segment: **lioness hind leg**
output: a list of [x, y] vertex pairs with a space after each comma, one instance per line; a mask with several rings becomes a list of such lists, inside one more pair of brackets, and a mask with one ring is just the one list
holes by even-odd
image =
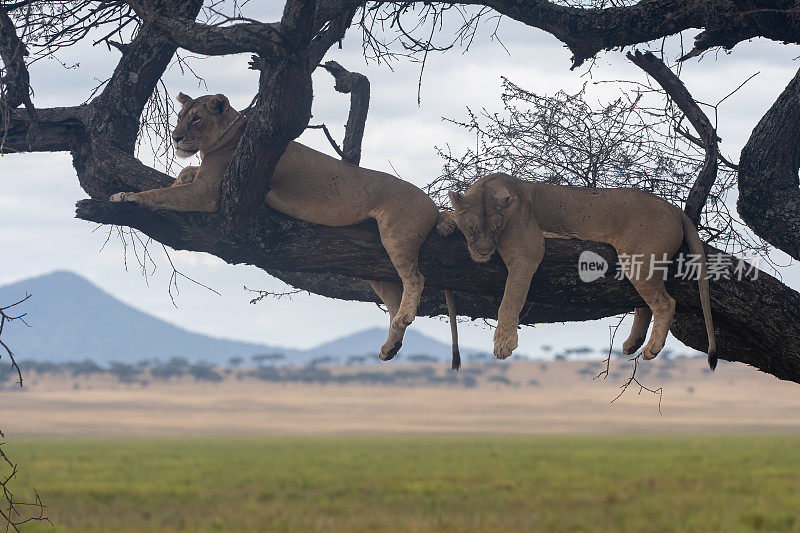
[[380, 233], [381, 241], [402, 282], [402, 295], [398, 309], [390, 325], [390, 337], [397, 334], [401, 340], [405, 330], [414, 320], [424, 286], [425, 279], [418, 269], [418, 256], [421, 245], [436, 223], [438, 212], [432, 204], [432, 211], [430, 216], [425, 216], [421, 212], [413, 225], [407, 215], [400, 217], [386, 217], [377, 220]]
[[649, 280], [637, 280], [631, 279], [632, 284], [645, 301], [652, 312], [653, 318], [653, 328], [649, 339], [642, 351], [642, 359], [649, 360], [654, 359], [664, 346], [674, 313], [676, 302], [667, 292], [663, 280], [654, 278]]
[[648, 307], [640, 307], [635, 309], [633, 324], [629, 336], [623, 344], [622, 354], [626, 355], [630, 355], [636, 352], [644, 343], [651, 320], [652, 316], [652, 310]]
[[[400, 284], [390, 282], [370, 281], [369, 282], [373, 289], [388, 308], [390, 317], [390, 325], [397, 314], [401, 301], [403, 290]], [[386, 343], [382, 346], [379, 356], [381, 360], [387, 361], [393, 358], [402, 346], [404, 331], [397, 331], [390, 327]]]

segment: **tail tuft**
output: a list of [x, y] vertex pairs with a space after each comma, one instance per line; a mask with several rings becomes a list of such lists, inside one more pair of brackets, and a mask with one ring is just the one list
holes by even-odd
[[716, 351], [716, 348], [710, 347], [708, 351], [708, 363], [711, 370], [713, 371], [717, 368], [718, 359]]
[[455, 371], [459, 370], [461, 366], [461, 359], [458, 344], [457, 317], [453, 291], [445, 290], [444, 293], [448, 312], [451, 331], [452, 349], [452, 363], [451, 368]]
[[453, 212], [449, 211], [440, 211], [438, 220], [436, 226], [436, 230], [439, 235], [446, 236], [451, 234], [455, 231], [456, 227], [455, 217]]
[[460, 354], [458, 349], [457, 348], [453, 350], [452, 359], [452, 367], [451, 365], [452, 370], [457, 371], [461, 368], [461, 359]]

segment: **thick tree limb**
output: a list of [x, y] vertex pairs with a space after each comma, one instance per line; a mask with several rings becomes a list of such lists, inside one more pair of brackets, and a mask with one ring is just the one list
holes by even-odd
[[700, 108], [683, 83], [672, 70], [668, 68], [664, 62], [648, 51], [643, 54], [637, 50], [633, 53], [626, 53], [627, 58], [651, 76], [664, 90], [684, 114], [697, 132], [705, 152], [704, 164], [686, 199], [684, 210], [695, 225], [699, 224], [701, 214], [717, 176], [719, 154], [718, 141], [715, 129], [706, 115]]
[[800, 5], [795, 1], [772, 1], [770, 2], [757, 2], [747, 5], [743, 9], [721, 14], [717, 18], [708, 20], [705, 30], [696, 36], [693, 49], [679, 60], [681, 61], [698, 56], [710, 48], [719, 46], [727, 50], [731, 49], [740, 42], [756, 37], [764, 37], [775, 41], [796, 43], [800, 32]]
[[744, 3], [713, 0], [644, 0], [630, 6], [599, 9], [566, 6], [542, 0], [441, 0], [447, 4], [484, 5], [525, 24], [548, 32], [567, 45], [573, 54], [573, 69], [601, 51], [644, 43], [679, 33], [685, 29], [706, 28], [710, 31], [697, 44], [698, 48], [706, 49], [711, 46], [723, 45], [727, 47], [754, 36], [762, 36], [779, 41], [796, 43], [800, 42], [800, 33], [797, 29], [798, 3], [792, 0], [758, 0]]
[[316, 20], [315, 25], [322, 29], [314, 39], [311, 45], [309, 62], [313, 65], [317, 65], [333, 45], [343, 39], [361, 2], [357, 0], [335, 0], [327, 2], [317, 2]]
[[165, 35], [176, 45], [189, 51], [210, 56], [252, 52], [269, 56], [274, 47], [282, 44], [280, 23], [267, 23], [255, 22], [239, 23], [226, 26], [213, 26], [196, 22], [193, 17], [180, 18], [161, 14], [138, 1], [128, 2], [143, 20], [151, 24]]
[[[86, 133], [83, 120], [87, 107], [67, 107], [65, 108], [45, 108], [37, 110], [37, 131], [35, 137], [31, 138], [30, 133], [30, 121], [28, 113], [19, 109], [10, 111], [7, 125], [0, 119], [0, 143], [2, 147], [1, 153], [47, 152], [70, 151]], [[3, 139], [3, 128], [8, 127]]]
[[[95, 139], [107, 143], [114, 144], [128, 153], [133, 155], [140, 124], [139, 118], [156, 85], [172, 59], [177, 47], [152, 25], [145, 24], [125, 50], [109, 82], [99, 96], [92, 101], [93, 112], [88, 125], [89, 134]], [[174, 17], [196, 17], [202, 5], [202, 0], [173, 0], [169, 2], [158, 2], [154, 0], [139, 2], [151, 9], [160, 9]]]
[[[86, 200], [77, 203], [77, 217], [95, 222], [131, 226], [174, 248], [208, 252], [232, 263], [247, 263], [274, 272], [293, 285], [332, 297], [376, 301], [364, 285], [341, 277], [397, 281], [396, 272], [381, 245], [375, 223], [339, 228], [319, 226], [291, 219], [262, 205], [245, 230], [230, 227], [219, 213], [181, 213], [149, 210], [126, 205]], [[800, 382], [800, 294], [760, 271], [756, 280], [720, 280], [711, 282], [711, 296], [720, 358], [744, 362], [783, 379]], [[596, 319], [629, 311], [644, 304], [628, 282], [606, 277], [591, 283], [581, 283], [577, 273], [578, 256], [582, 250], [591, 250], [605, 258], [614, 273], [617, 256], [611, 246], [574, 240], [547, 239], [545, 259], [536, 274], [520, 321], [525, 324]], [[476, 318], [496, 318], [497, 308], [503, 293], [506, 271], [498, 256], [485, 265], [471, 262], [460, 235], [444, 238], [432, 234], [420, 252], [420, 268], [426, 278], [426, 298], [420, 312], [423, 316], [441, 313], [439, 290], [459, 290], [459, 314]], [[707, 346], [696, 282], [672, 278], [666, 287], [678, 304], [673, 331], [679, 339], [698, 350]], [[707, 254], [720, 252], [707, 246]]]
[[800, 190], [798, 178], [798, 166], [800, 162], [800, 70], [795, 76], [767, 113], [762, 117], [741, 153], [738, 176], [739, 186], [738, 211], [742, 218], [755, 233], [777, 248], [782, 250], [795, 259], [800, 259]]

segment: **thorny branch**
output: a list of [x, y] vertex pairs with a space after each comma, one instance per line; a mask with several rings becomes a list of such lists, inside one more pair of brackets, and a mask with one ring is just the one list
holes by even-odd
[[297, 289], [279, 292], [249, 289], [248, 287], [244, 286], [244, 290], [248, 292], [258, 294], [250, 300], [250, 304], [255, 304], [266, 298], [272, 298], [276, 300], [280, 300], [286, 298], [291, 299], [292, 296], [303, 292], [308, 292], [301, 289]]
[[[20, 531], [19, 527], [31, 521], [50, 521], [45, 515], [45, 506], [38, 493], [34, 489], [34, 500], [30, 502], [16, 501], [12, 488], [12, 483], [19, 471], [19, 466], [9, 458], [3, 449], [5, 442], [0, 442], [0, 463], [10, 469], [9, 473], [0, 475], [0, 485], [6, 505], [0, 506], [0, 527], [4, 521], [6, 532], [10, 528], [17, 532]], [[23, 385], [22, 373], [11, 349], [2, 339], [2, 334], [7, 324], [18, 320], [29, 327], [25, 319], [26, 313], [17, 313], [15, 308], [28, 300], [32, 295], [27, 295], [19, 301], [0, 308], [0, 345], [7, 354], [11, 362], [11, 368], [16, 370], [18, 378], [17, 383], [21, 389]], [[6, 438], [0, 430], [0, 438]]]
[[658, 408], [659, 414], [663, 414], [661, 409], [663, 396], [663, 388], [661, 387], [654, 389], [648, 387], [640, 382], [636, 375], [640, 362], [641, 354], [629, 359], [633, 364], [631, 373], [628, 379], [621, 385], [619, 394], [610, 402], [613, 403], [621, 397], [623, 396], [630, 386], [635, 385], [639, 387], [638, 395], [645, 391], [654, 394], [658, 396]]
[[[428, 192], [441, 203], [445, 204], [447, 190], [464, 190], [477, 179], [489, 172], [502, 171], [523, 179], [557, 184], [590, 187], [629, 187], [649, 191], [677, 205], [690, 201], [694, 207], [704, 207], [700, 231], [706, 241], [720, 245], [732, 253], [766, 255], [763, 243], [750, 237], [731, 212], [728, 199], [736, 184], [736, 175], [727, 165], [719, 169], [713, 164], [715, 180], [705, 181], [700, 170], [710, 166], [704, 149], [677, 132], [684, 115], [678, 110], [663, 106], [663, 92], [640, 86], [621, 91], [620, 98], [591, 105], [587, 85], [573, 95], [562, 90], [551, 96], [532, 93], [504, 78], [502, 98], [504, 108], [502, 113], [483, 110], [478, 114], [470, 109], [466, 120], [444, 119], [475, 134], [475, 146], [456, 153], [448, 146], [436, 148], [444, 160], [443, 173], [427, 187]], [[702, 184], [703, 194], [696, 194], [698, 183]]]
[[27, 326], [29, 326], [24, 318], [28, 313], [17, 314], [9, 313], [9, 310], [21, 304], [29, 299], [32, 295], [26, 295], [24, 298], [10, 305], [4, 307], [0, 307], [0, 347], [2, 347], [9, 357], [12, 369], [16, 369], [18, 376], [18, 383], [21, 388], [23, 386], [23, 382], [21, 370], [15, 359], [13, 352], [9, 347], [2, 339], [2, 334], [5, 327], [8, 323], [18, 320]]
[[[661, 410], [663, 392], [663, 388], [652, 389], [642, 384], [639, 380], [636, 375], [641, 355], [628, 359], [633, 362], [631, 373], [626, 381], [620, 387], [620, 391], [616, 397], [611, 400], [612, 404], [623, 395], [632, 384], [640, 386], [639, 393], [646, 391], [658, 395], [658, 406], [659, 414], [663, 414]], [[610, 369], [614, 342], [617, 331], [628, 314], [623, 314], [617, 323], [609, 326], [609, 348], [607, 356], [602, 362], [605, 364], [605, 368], [598, 373], [593, 379], [607, 379], [610, 374]]]

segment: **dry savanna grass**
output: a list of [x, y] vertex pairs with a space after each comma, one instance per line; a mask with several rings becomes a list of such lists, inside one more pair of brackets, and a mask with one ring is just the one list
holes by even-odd
[[[747, 431], [796, 432], [800, 427], [800, 385], [781, 381], [740, 364], [723, 364], [711, 375], [702, 359], [659, 359], [639, 365], [638, 377], [647, 387], [664, 389], [659, 414], [659, 397], [632, 385], [618, 401], [611, 403], [631, 372], [627, 360], [614, 360], [610, 378], [593, 379], [604, 366], [598, 361], [583, 361], [467, 363], [453, 383], [446, 381], [451, 374], [444, 364], [424, 365], [393, 364], [330, 368], [332, 375], [360, 372], [393, 375], [435, 376], [436, 380], [415, 378], [390, 385], [291, 383], [266, 382], [246, 375], [248, 371], [233, 371], [220, 383], [197, 382], [187, 377], [165, 381], [150, 379], [147, 385], [119, 383], [107, 375], [80, 377], [27, 374], [24, 390], [6, 384], [0, 393], [3, 410], [2, 428], [9, 436], [36, 435], [86, 436], [181, 436], [430, 433], [527, 433], [714, 432]], [[475, 378], [472, 388], [465, 386], [468, 377]]]

